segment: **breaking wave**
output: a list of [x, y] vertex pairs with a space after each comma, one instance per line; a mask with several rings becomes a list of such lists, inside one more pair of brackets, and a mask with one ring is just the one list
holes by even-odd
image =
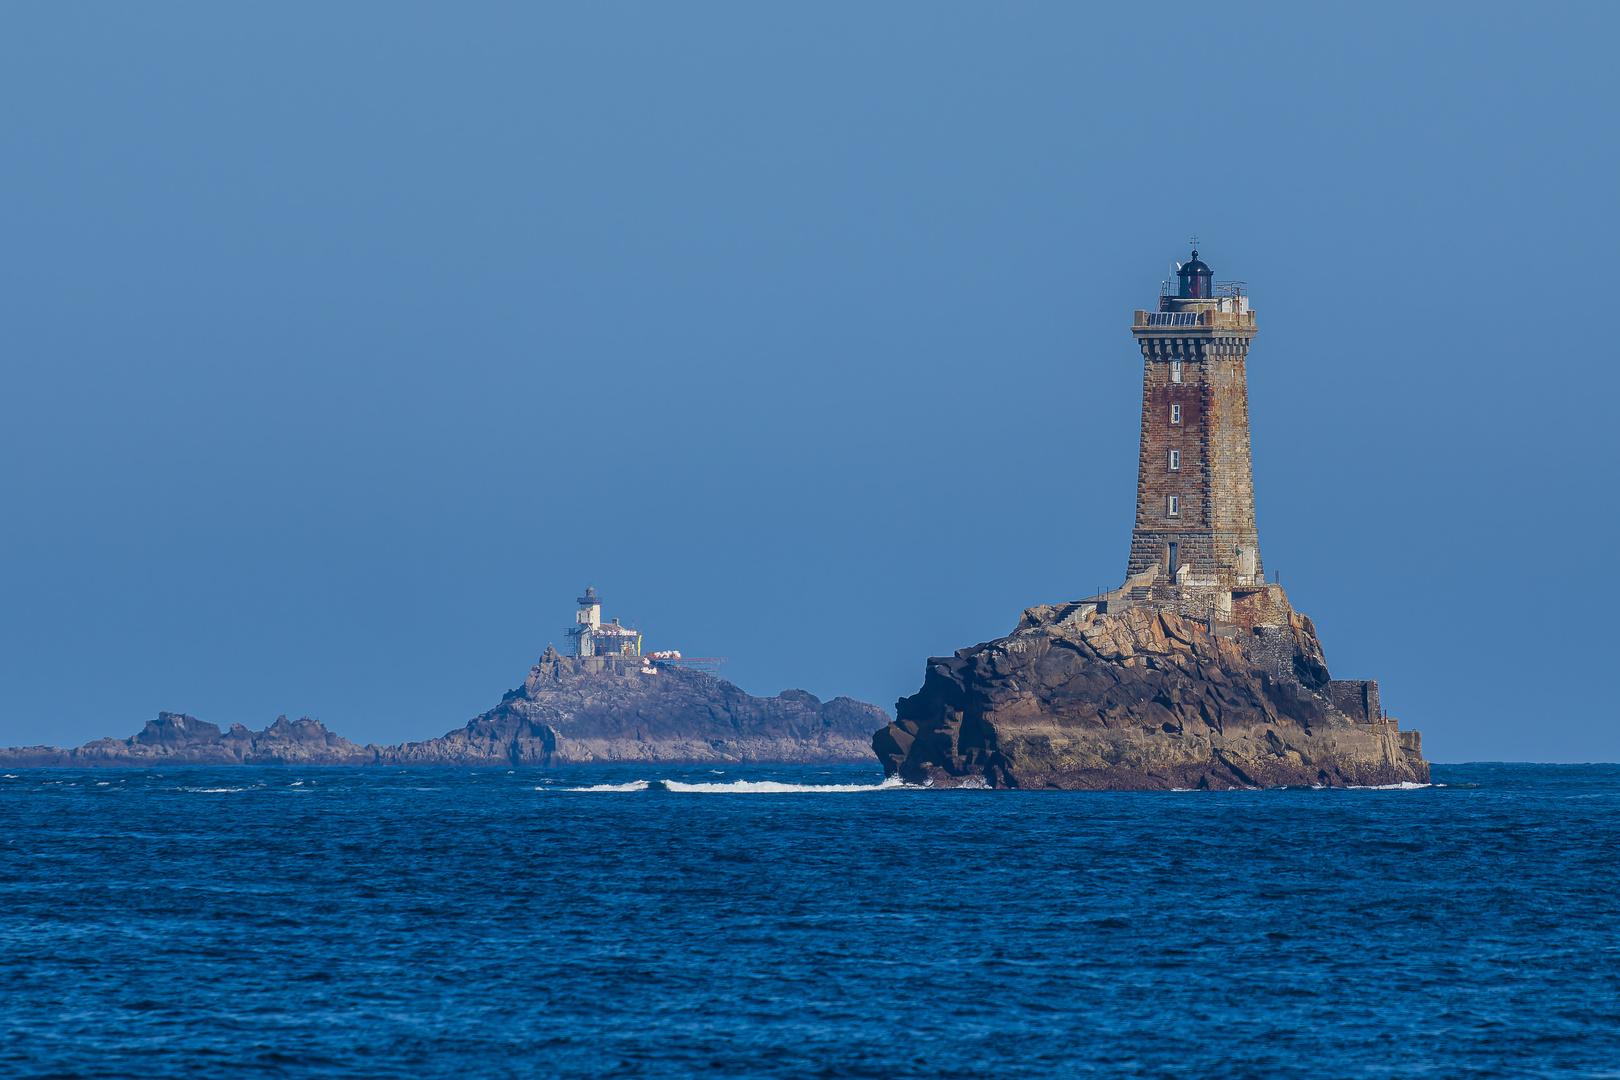
[[[603, 784], [560, 789], [567, 792], [637, 792], [653, 789], [682, 793], [776, 794], [783, 793], [854, 793], [901, 789], [909, 786], [897, 778], [890, 778], [875, 784], [814, 784], [771, 781], [742, 781], [691, 783], [667, 779], [653, 781], [641, 780], [617, 784]], [[536, 791], [557, 790], [537, 787]]]
[[849, 793], [899, 789], [907, 786], [897, 776], [875, 784], [816, 784], [788, 783], [773, 781], [744, 781], [693, 783], [665, 780], [661, 782], [666, 789], [673, 792], [712, 793]]
[[1348, 790], [1414, 790], [1428, 788], [1435, 785], [1428, 783], [1406, 782], [1384, 785], [1349, 785]]

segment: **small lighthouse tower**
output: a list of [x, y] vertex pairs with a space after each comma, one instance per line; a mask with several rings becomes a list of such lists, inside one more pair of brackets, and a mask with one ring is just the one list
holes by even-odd
[[1137, 507], [1127, 574], [1134, 591], [1175, 602], [1189, 614], [1229, 611], [1232, 589], [1254, 588], [1265, 581], [1257, 539], [1247, 400], [1246, 358], [1257, 328], [1243, 282], [1218, 282], [1195, 248], [1189, 261], [1177, 267], [1177, 284], [1165, 283], [1156, 311], [1137, 310], [1132, 330], [1144, 362]]
[[601, 618], [601, 599], [595, 592], [593, 587], [588, 586], [583, 597], [576, 598], [580, 608], [577, 618], [577, 624], [589, 630], [595, 630], [600, 626]]

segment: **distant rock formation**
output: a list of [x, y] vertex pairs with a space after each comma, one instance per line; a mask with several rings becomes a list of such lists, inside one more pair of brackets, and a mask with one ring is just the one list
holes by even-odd
[[730, 763], [749, 762], [798, 763], [871, 762], [870, 735], [873, 724], [887, 723], [887, 714], [878, 707], [841, 696], [825, 703], [803, 690], [789, 690], [773, 698], [754, 698], [726, 680], [683, 668], [659, 665], [655, 674], [645, 673], [641, 657], [565, 658], [549, 647], [522, 687], [506, 694], [499, 706], [440, 738], [386, 749], [388, 763], [474, 765], [505, 763], [525, 765], [632, 762]]
[[898, 702], [895, 720], [876, 732], [872, 743], [888, 775], [937, 786], [1091, 789], [1237, 788], [1288, 785], [1382, 785], [1429, 781], [1418, 732], [1400, 732], [1397, 721], [1382, 716], [1375, 682], [1331, 681], [1313, 622], [1289, 609], [1279, 587], [1266, 586], [1276, 617], [1271, 625], [1237, 626], [1184, 617], [1143, 604], [1109, 615], [1095, 603], [1029, 608], [1012, 635], [930, 660], [921, 691]]
[[227, 731], [188, 715], [165, 712], [128, 740], [101, 739], [73, 749], [43, 746], [0, 749], [0, 767], [145, 767], [158, 765], [439, 766], [551, 766], [596, 763], [834, 763], [871, 762], [870, 731], [889, 720], [883, 709], [842, 696], [825, 703], [803, 690], [789, 690], [773, 698], [757, 698], [714, 676], [672, 666], [644, 667], [641, 658], [565, 658], [549, 648], [521, 688], [507, 693], [499, 706], [439, 738], [396, 746], [358, 745], [331, 732], [316, 720], [281, 718], [259, 733], [235, 724]]
[[291, 722], [284, 714], [264, 730], [256, 732], [236, 723], [227, 731], [187, 714], [161, 712], [139, 733], [127, 739], [102, 738], [73, 749], [45, 746], [0, 749], [0, 767], [139, 767], [162, 765], [367, 765], [378, 761], [379, 748], [373, 745], [362, 747], [327, 730], [320, 722], [306, 718]]

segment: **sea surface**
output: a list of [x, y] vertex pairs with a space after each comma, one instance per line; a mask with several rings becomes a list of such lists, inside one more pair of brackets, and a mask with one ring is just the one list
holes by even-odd
[[934, 791], [883, 784], [877, 768], [519, 770], [203, 768], [122, 771], [14, 770], [0, 778], [0, 1077], [1313, 1077], [1620, 1077], [1620, 766], [1436, 765], [1434, 786], [1412, 789], [1149, 793]]

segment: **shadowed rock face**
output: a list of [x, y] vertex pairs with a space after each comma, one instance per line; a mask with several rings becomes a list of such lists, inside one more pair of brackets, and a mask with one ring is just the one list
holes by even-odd
[[1211, 628], [1203, 622], [1138, 607], [1110, 617], [1071, 606], [1030, 608], [1012, 635], [941, 658], [930, 658], [922, 690], [897, 704], [896, 719], [875, 734], [872, 743], [888, 775], [945, 786], [1093, 789], [1235, 788], [1286, 785], [1372, 785], [1429, 781], [1417, 734], [1379, 717], [1353, 718], [1334, 709], [1322, 649], [1309, 619], [1289, 611], [1286, 625]]
[[499, 706], [440, 738], [395, 746], [357, 745], [327, 730], [319, 721], [281, 718], [259, 733], [235, 724], [228, 731], [190, 716], [164, 712], [129, 740], [101, 739], [74, 749], [40, 746], [0, 750], [0, 767], [74, 767], [203, 764], [493, 766], [632, 762], [693, 763], [831, 763], [871, 761], [870, 730], [889, 719], [880, 708], [842, 696], [825, 703], [803, 690], [788, 690], [774, 698], [754, 698], [725, 680], [674, 667], [644, 674], [640, 660], [586, 663], [548, 650], [521, 688], [506, 694]]

